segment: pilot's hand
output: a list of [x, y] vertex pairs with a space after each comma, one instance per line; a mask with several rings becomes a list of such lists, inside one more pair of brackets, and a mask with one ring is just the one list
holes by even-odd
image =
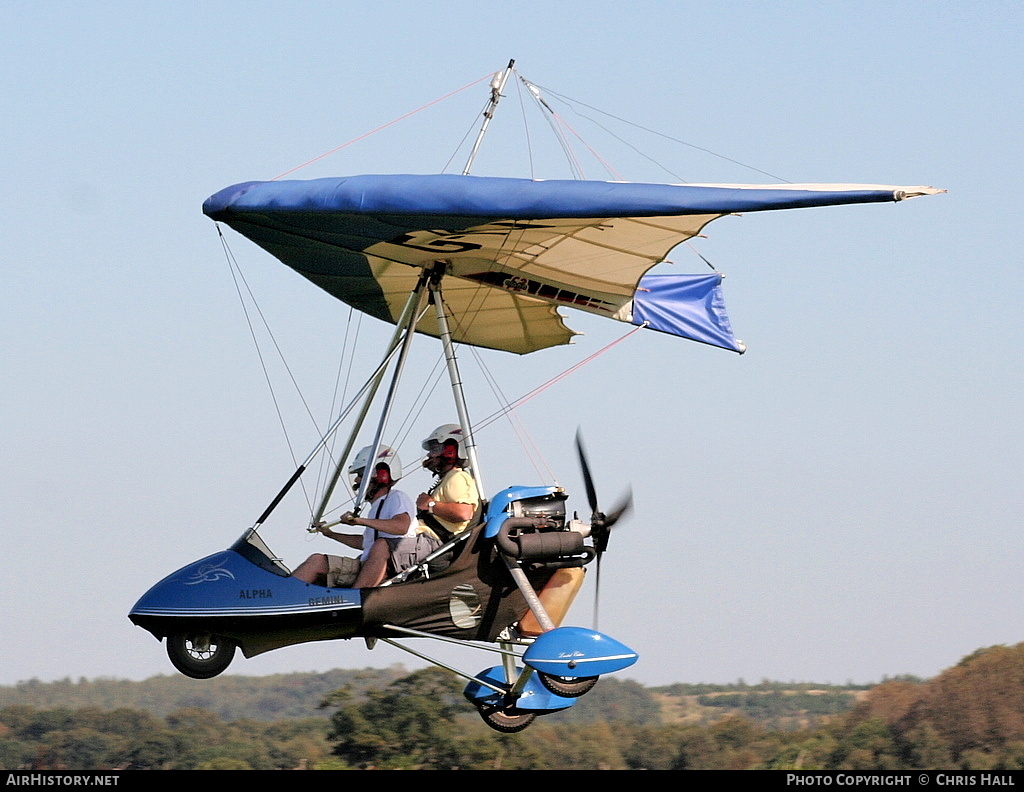
[[351, 525], [356, 525], [356, 521], [357, 517], [351, 512], [346, 512], [339, 517], [339, 522], [344, 524]]
[[432, 496], [426, 493], [422, 493], [417, 497], [416, 506], [418, 511], [428, 511], [430, 502], [433, 500]]

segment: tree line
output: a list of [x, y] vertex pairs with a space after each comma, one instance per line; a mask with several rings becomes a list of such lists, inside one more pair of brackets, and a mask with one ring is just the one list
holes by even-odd
[[[946, 769], [981, 770], [1024, 769], [1024, 644], [980, 649], [932, 680], [893, 679], [863, 690], [854, 706], [839, 714], [827, 714], [808, 728], [778, 728], [732, 712], [712, 722], [655, 718], [645, 706], [600, 712], [586, 719], [542, 718], [524, 732], [508, 736], [488, 730], [461, 694], [462, 681], [439, 669], [419, 670], [372, 689], [348, 683], [323, 699], [322, 717], [270, 721], [226, 720], [206, 709], [186, 708], [161, 716], [128, 708], [37, 708], [21, 704], [0, 707], [0, 769], [173, 768], [177, 769], [410, 768], [437, 769], [784, 769], [865, 770]], [[769, 689], [759, 693], [749, 690], [719, 691], [719, 695], [778, 697]], [[585, 701], [613, 680], [603, 680]]]
[[[334, 691], [344, 688], [359, 696], [372, 689], [381, 689], [410, 673], [399, 664], [385, 669], [335, 670], [322, 673], [288, 673], [259, 677], [226, 674], [210, 680], [195, 680], [179, 675], [162, 675], [141, 681], [109, 679], [66, 679], [49, 682], [31, 680], [0, 688], [0, 707], [22, 705], [43, 709], [59, 708], [140, 709], [162, 718], [180, 709], [197, 708], [206, 709], [226, 721], [242, 719], [264, 721], [327, 716], [319, 704]], [[610, 677], [568, 711], [550, 717], [557, 721], [584, 721], [600, 719], [641, 723], [680, 719], [708, 724], [728, 714], [741, 714], [757, 722], [784, 729], [816, 725], [819, 715], [833, 715], [849, 710], [868, 685], [837, 686], [763, 681], [753, 686], [741, 681], [730, 684], [675, 684], [664, 687], [646, 687], [632, 680]]]

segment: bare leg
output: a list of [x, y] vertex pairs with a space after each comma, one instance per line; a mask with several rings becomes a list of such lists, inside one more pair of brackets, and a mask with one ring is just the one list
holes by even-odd
[[372, 546], [369, 554], [362, 566], [353, 588], [377, 587], [384, 579], [390, 554], [390, 548], [386, 539], [377, 539]]
[[311, 584], [316, 583], [322, 579], [322, 584], [326, 584], [326, 578], [328, 571], [328, 564], [327, 557], [323, 554], [312, 554], [293, 571], [292, 576], [298, 579]]

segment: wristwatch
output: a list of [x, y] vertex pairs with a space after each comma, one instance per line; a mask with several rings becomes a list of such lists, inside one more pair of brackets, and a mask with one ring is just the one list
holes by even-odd
[[427, 506], [427, 511], [432, 514], [433, 514], [433, 510], [435, 505], [436, 505], [436, 501], [432, 500], [429, 500]]

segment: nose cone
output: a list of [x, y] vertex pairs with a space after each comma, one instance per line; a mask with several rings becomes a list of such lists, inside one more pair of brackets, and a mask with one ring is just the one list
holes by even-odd
[[241, 566], [247, 563], [235, 552], [227, 550], [203, 558], [172, 573], [153, 586], [138, 600], [129, 613], [129, 618], [138, 625], [145, 626], [154, 618], [178, 617], [200, 615], [213, 615], [238, 598], [237, 580], [241, 572]]
[[599, 676], [621, 670], [634, 664], [638, 658], [637, 653], [611, 637], [595, 631], [577, 627], [562, 627], [540, 635], [525, 653], [524, 660], [528, 666], [540, 671], [557, 676], [570, 678]]

